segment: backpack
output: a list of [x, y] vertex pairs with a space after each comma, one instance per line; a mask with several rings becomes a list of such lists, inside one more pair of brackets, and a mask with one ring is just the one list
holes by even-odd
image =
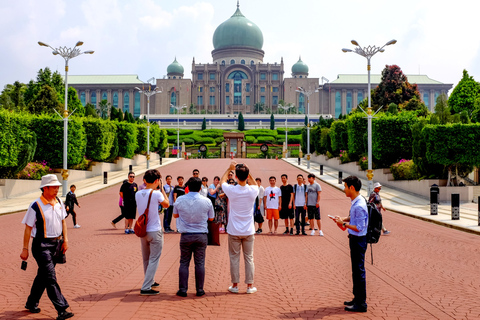
[[373, 266], [373, 250], [372, 243], [378, 243], [381, 235], [383, 218], [381, 213], [373, 202], [369, 202], [365, 199], [367, 207], [368, 215], [368, 219], [367, 232], [366, 236], [367, 244], [370, 243], [371, 253], [371, 260]]

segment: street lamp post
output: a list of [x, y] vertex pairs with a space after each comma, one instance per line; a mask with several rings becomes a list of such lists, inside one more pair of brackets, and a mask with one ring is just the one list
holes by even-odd
[[371, 102], [371, 83], [370, 79], [371, 65], [371, 59], [375, 54], [379, 52], [383, 53], [385, 51], [384, 47], [395, 44], [398, 40], [391, 40], [381, 47], [371, 46], [366, 47], [362, 48], [357, 41], [353, 40], [350, 42], [357, 47], [353, 50], [343, 48], [342, 51], [346, 53], [349, 52], [353, 52], [366, 58], [367, 60], [368, 82], [368, 108], [366, 113], [362, 108], [361, 110], [367, 115], [368, 149], [368, 163], [367, 178], [368, 180], [367, 191], [369, 195], [373, 192], [373, 181], [372, 158], [372, 118], [376, 113], [372, 115]]
[[177, 111], [177, 159], [179, 159], [179, 149], [180, 151], [179, 144], [179, 114], [182, 109], [187, 108], [187, 106], [185, 105], [179, 106], [175, 106], [172, 104], [171, 103], [171, 107], [175, 108]]
[[68, 111], [68, 61], [82, 54], [92, 54], [95, 52], [90, 50], [82, 52], [80, 51], [79, 46], [83, 45], [83, 41], [78, 41], [73, 48], [62, 47], [54, 48], [47, 44], [39, 41], [38, 44], [52, 49], [52, 55], [59, 55], [64, 58], [65, 62], [65, 93], [64, 110], [63, 117], [59, 114], [64, 122], [63, 161], [63, 169], [61, 174], [63, 179], [62, 184], [62, 196], [66, 196], [68, 188], [68, 171], [67, 166], [68, 162], [67, 158], [68, 144], [68, 120], [69, 116]]
[[285, 116], [285, 127], [286, 125], [285, 132], [285, 138], [286, 152], [285, 157], [287, 157], [288, 153], [288, 125], [287, 110], [295, 106], [291, 105], [287, 105], [283, 106], [284, 105], [278, 105], [278, 109], [279, 108], [283, 110], [284, 110]]
[[308, 97], [307, 98], [307, 169], [310, 169], [310, 157], [311, 159], [310, 150], [310, 128], [309, 111], [309, 107], [310, 95], [314, 93], [319, 91], [319, 89], [311, 90], [306, 90], [302, 87], [297, 87], [296, 92], [303, 94]]
[[[134, 88], [140, 92], [138, 93], [143, 93], [147, 98], [147, 155], [146, 160], [147, 158], [146, 164], [146, 168], [149, 169], [150, 151], [150, 122], [149, 113], [150, 97], [158, 93], [162, 93], [162, 90], [157, 87], [153, 90], [151, 90], [151, 86], [149, 83], [149, 86], [148, 91], [137, 87]], [[152, 78], [147, 81], [150, 81], [155, 78]]]

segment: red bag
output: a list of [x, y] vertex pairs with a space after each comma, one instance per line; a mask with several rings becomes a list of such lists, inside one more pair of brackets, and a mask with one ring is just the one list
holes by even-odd
[[139, 237], [145, 237], [147, 233], [146, 229], [147, 229], [148, 216], [150, 201], [152, 196], [153, 190], [150, 191], [149, 197], [147, 206], [143, 215], [140, 216], [137, 220], [135, 224], [134, 229], [135, 234]]

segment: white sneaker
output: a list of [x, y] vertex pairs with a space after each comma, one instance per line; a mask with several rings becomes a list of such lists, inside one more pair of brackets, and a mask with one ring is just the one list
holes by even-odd
[[247, 287], [247, 289], [246, 293], [248, 294], [252, 294], [257, 292], [257, 291], [256, 287]]
[[324, 234], [322, 230], [319, 230], [319, 236], [324, 236]]
[[228, 289], [229, 292], [234, 293], [239, 293], [238, 285], [237, 287], [230, 286]]
[[315, 234], [315, 230], [312, 230], [310, 234], [312, 236], [316, 235]]
[[76, 228], [80, 228], [81, 226], [77, 224], [73, 227]]

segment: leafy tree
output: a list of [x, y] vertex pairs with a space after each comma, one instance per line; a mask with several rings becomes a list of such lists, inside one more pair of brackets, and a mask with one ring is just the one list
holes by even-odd
[[63, 116], [63, 106], [61, 105], [56, 92], [55, 89], [48, 85], [44, 85], [37, 93], [32, 101], [28, 105], [28, 109], [30, 113], [36, 114], [40, 114], [44, 113], [51, 114], [56, 110]]
[[264, 104], [262, 103], [257, 102], [256, 104], [255, 102], [254, 109], [254, 113], [259, 114], [263, 112], [265, 108]]
[[387, 110], [388, 112], [389, 113], [393, 115], [397, 115], [398, 113], [398, 105], [397, 105], [394, 103], [390, 103], [390, 105], [389, 105]]
[[15, 80], [14, 84], [7, 84], [2, 92], [0, 96], [0, 107], [4, 109], [15, 111], [21, 111], [25, 109], [24, 93], [26, 89], [26, 85]]
[[453, 112], [454, 113], [459, 113], [464, 110], [468, 111], [467, 112], [470, 117], [475, 109], [475, 103], [476, 99], [480, 96], [480, 84], [474, 80], [472, 76], [470, 76], [466, 70], [463, 70], [463, 77], [454, 89], [448, 100], [448, 104]]
[[99, 117], [94, 105], [90, 103], [87, 103], [85, 107], [85, 117], [90, 117], [97, 118]]
[[196, 111], [196, 106], [192, 103], [191, 103], [189, 108], [189, 112], [190, 114], [194, 114], [198, 113]]
[[451, 116], [450, 111], [448, 107], [448, 102], [446, 94], [443, 93], [437, 97], [435, 108], [435, 114], [431, 116], [434, 117], [438, 119], [438, 123], [441, 124], [445, 124], [451, 121]]
[[241, 111], [238, 117], [239, 122], [238, 125], [238, 130], [243, 131], [245, 130], [245, 125], [244, 118], [242, 113]]
[[270, 129], [273, 130], [275, 129], [275, 121], [273, 113], [272, 112], [270, 119]]
[[416, 84], [410, 84], [407, 78], [403, 73], [399, 66], [395, 65], [387, 65], [382, 72], [381, 83], [373, 90], [372, 97], [372, 107], [375, 111], [382, 106], [387, 106], [391, 103], [394, 103], [400, 106], [403, 105], [414, 97], [421, 101], [419, 92]]

